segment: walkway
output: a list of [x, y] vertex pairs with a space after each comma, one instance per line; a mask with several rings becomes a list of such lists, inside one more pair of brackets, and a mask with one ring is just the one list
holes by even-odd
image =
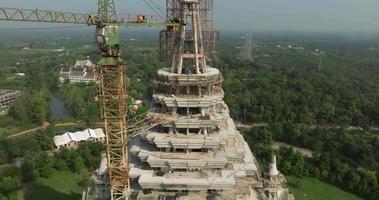
[[[13, 138], [28, 135], [35, 132], [40, 130], [44, 130], [51, 126], [51, 124], [47, 122], [44, 122], [42, 126], [27, 130], [19, 132], [20, 133], [13, 134], [6, 137], [9, 138]], [[59, 123], [52, 126], [54, 127], [66, 127], [75, 126], [84, 125], [84, 122], [68, 122], [64, 123]], [[97, 121], [96, 126], [102, 126], [105, 124], [102, 122], [98, 122]]]

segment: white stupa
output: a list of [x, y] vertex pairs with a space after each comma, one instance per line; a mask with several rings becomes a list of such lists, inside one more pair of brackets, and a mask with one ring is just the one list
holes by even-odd
[[278, 175], [279, 175], [279, 173], [277, 169], [276, 159], [276, 155], [273, 155], [272, 158], [271, 162], [269, 166], [269, 173], [270, 177], [274, 177]]

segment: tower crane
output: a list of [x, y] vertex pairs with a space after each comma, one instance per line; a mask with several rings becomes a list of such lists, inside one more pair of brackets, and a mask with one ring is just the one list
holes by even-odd
[[[99, 51], [102, 57], [98, 63], [98, 69], [100, 80], [100, 99], [102, 110], [102, 116], [105, 125], [108, 166], [111, 200], [128, 199], [129, 183], [129, 171], [127, 146], [129, 135], [127, 128], [126, 114], [126, 96], [124, 76], [125, 70], [125, 63], [120, 57], [121, 54], [120, 47], [119, 26], [180, 26], [175, 24], [159, 21], [152, 18], [148, 19], [142, 15], [131, 15], [126, 19], [119, 19], [116, 12], [114, 0], [97, 0], [98, 8], [97, 15], [90, 13], [81, 13], [63, 12], [47, 10], [7, 8], [0, 6], [0, 20], [11, 21], [38, 22], [72, 24], [83, 24], [91, 26], [96, 26], [96, 41], [98, 45]], [[148, 121], [147, 128], [154, 125], [153, 120], [158, 120], [152, 116], [150, 121], [145, 119], [141, 121]], [[136, 131], [141, 131], [141, 124], [140, 127], [133, 127], [132, 135]]]

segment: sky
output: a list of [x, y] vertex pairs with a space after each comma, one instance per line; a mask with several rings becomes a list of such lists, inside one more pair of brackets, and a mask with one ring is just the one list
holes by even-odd
[[[215, 8], [215, 14], [214, 18], [216, 29], [221, 30], [238, 30], [269, 31], [306, 31], [329, 32], [379, 32], [379, 0], [214, 0]], [[0, 0], [0, 7], [6, 7], [52, 9], [56, 10], [78, 12], [96, 12], [96, 4], [97, 0]], [[145, 4], [143, 0], [116, 0], [118, 12], [123, 13], [142, 13], [151, 14], [149, 7]], [[165, 0], [152, 0], [164, 7]], [[5, 22], [0, 22], [0, 25]], [[9, 25], [9, 23], [4, 24]]]

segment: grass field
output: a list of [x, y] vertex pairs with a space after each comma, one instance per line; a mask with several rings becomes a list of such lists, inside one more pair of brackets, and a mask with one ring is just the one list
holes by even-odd
[[25, 200], [76, 200], [81, 199], [81, 195], [84, 190], [78, 184], [78, 176], [70, 172], [64, 171], [56, 171], [51, 177], [47, 178], [40, 178], [35, 181], [35, 183], [31, 184], [27, 189], [25, 195]]
[[342, 190], [334, 186], [320, 181], [316, 179], [308, 178], [305, 177], [301, 178], [292, 176], [288, 176], [287, 179], [290, 190], [295, 196], [296, 200], [363, 200], [353, 194], [352, 194]]

